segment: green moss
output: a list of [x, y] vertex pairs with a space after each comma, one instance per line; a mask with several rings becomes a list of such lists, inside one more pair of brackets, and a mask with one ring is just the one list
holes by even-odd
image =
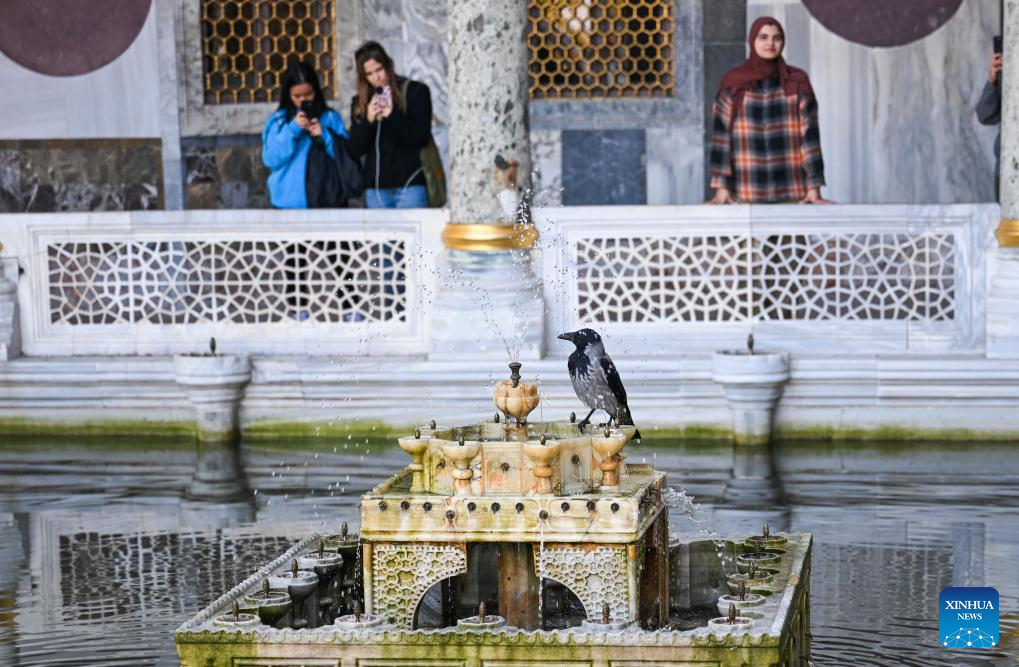
[[874, 441], [897, 442], [970, 442], [1012, 441], [1019, 440], [1019, 432], [985, 432], [968, 429], [919, 429], [889, 426], [870, 428], [841, 428], [827, 425], [809, 426], [797, 426], [779, 427], [776, 431], [776, 438], [781, 441], [794, 440], [809, 440], [814, 442], [829, 441]]
[[381, 422], [359, 421], [303, 422], [258, 422], [244, 426], [243, 435], [244, 441], [261, 449], [289, 449], [298, 448], [302, 450], [331, 449], [338, 443], [354, 442], [383, 447], [397, 447], [396, 438], [414, 431], [412, 426], [396, 426]]
[[196, 425], [192, 422], [133, 420], [89, 420], [78, 422], [47, 421], [19, 418], [0, 418], [0, 433], [7, 435], [34, 435], [92, 437], [106, 436], [125, 437], [161, 437], [172, 436], [194, 438], [196, 434]]
[[642, 428], [641, 433], [644, 442], [668, 441], [672, 442], [681, 441], [731, 441], [734, 436], [731, 429], [707, 425], [689, 424], [677, 428], [669, 427], [658, 427]]

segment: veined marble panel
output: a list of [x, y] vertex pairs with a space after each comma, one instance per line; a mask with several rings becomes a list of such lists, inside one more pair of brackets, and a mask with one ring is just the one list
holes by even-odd
[[532, 186], [534, 194], [534, 206], [539, 207], [554, 207], [562, 205], [562, 153], [561, 130], [531, 130], [530, 135], [530, 142], [532, 165]]
[[647, 203], [653, 205], [697, 204], [703, 201], [704, 156], [703, 133], [701, 125], [648, 128], [645, 133], [646, 157]]
[[790, 64], [807, 69], [818, 98], [822, 145], [826, 164], [827, 196], [843, 203], [943, 203], [993, 201], [994, 186], [993, 142], [998, 128], [979, 126], [973, 109], [987, 75], [991, 37], [999, 32], [999, 2], [965, 2], [953, 18], [930, 36], [905, 46], [892, 48], [870, 48], [849, 42], [825, 29], [798, 0], [748, 0], [747, 26], [762, 15], [772, 15], [785, 25], [787, 35], [786, 58]]
[[153, 4], [142, 30], [129, 48], [111, 63], [87, 75], [68, 77], [47, 76], [30, 71], [0, 53], [0, 90], [6, 91], [0, 99], [0, 116], [5, 120], [0, 129], [0, 139], [144, 138], [159, 137], [159, 69], [157, 59], [156, 11]]

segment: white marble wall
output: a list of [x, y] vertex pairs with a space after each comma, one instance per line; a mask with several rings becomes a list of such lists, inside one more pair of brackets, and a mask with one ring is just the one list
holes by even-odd
[[[448, 125], [447, 64], [448, 60], [447, 5], [446, 0], [365, 0], [360, 7], [362, 39], [379, 41], [394, 59], [398, 73], [427, 84], [430, 88], [433, 107], [433, 134], [448, 171], [449, 167], [448, 148]], [[340, 53], [339, 58], [351, 58], [353, 53]]]
[[160, 137], [159, 116], [159, 88], [160, 76], [157, 58], [156, 12], [153, 5], [139, 35], [128, 49], [111, 63], [91, 73], [79, 76], [61, 77], [44, 75], [28, 70], [0, 53], [0, 90], [5, 91], [0, 98], [0, 139], [69, 139], [126, 137], [135, 138]]
[[939, 203], [993, 201], [993, 143], [997, 129], [978, 125], [973, 109], [986, 78], [992, 36], [999, 33], [999, 2], [992, 0], [967, 0], [948, 23], [924, 39], [902, 47], [870, 48], [847, 42], [813, 19], [799, 0], [748, 0], [747, 26], [762, 15], [772, 15], [784, 24], [787, 34], [786, 61], [808, 71], [817, 95], [828, 186], [827, 195], [842, 203]]

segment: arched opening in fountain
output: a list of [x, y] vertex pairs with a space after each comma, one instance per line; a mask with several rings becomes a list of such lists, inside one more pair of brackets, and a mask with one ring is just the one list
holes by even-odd
[[567, 586], [551, 578], [545, 577], [542, 582], [540, 627], [544, 630], [551, 630], [564, 629], [580, 626], [583, 622], [589, 616], [579, 596]]
[[443, 579], [433, 584], [420, 599], [414, 612], [413, 629], [436, 629], [455, 626], [459, 616], [459, 598], [460, 580], [464, 575]]

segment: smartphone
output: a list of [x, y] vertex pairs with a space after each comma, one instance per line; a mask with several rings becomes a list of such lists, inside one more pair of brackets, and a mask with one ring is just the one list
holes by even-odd
[[380, 97], [380, 102], [384, 105], [389, 105], [391, 102], [391, 89], [389, 85], [386, 85], [381, 88]]
[[993, 36], [993, 54], [999, 54], [1003, 53], [1003, 44], [1001, 35]]
[[300, 111], [304, 113], [310, 120], [316, 118], [315, 108], [316, 109], [314, 102], [310, 100], [306, 100], [301, 103], [300, 107]]

